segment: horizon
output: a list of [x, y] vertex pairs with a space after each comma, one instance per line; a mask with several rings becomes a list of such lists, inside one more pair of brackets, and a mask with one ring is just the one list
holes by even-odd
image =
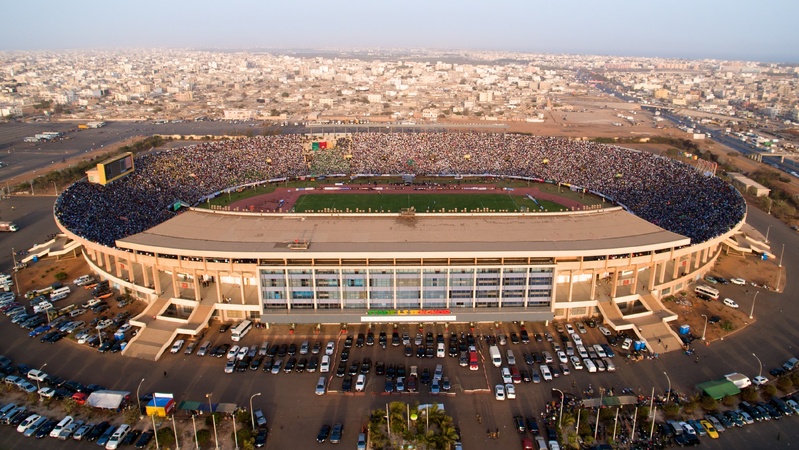
[[209, 0], [162, 2], [143, 0], [135, 4], [111, 4], [88, 1], [80, 5], [56, 3], [46, 0], [7, 4], [6, 17], [36, 17], [35, 27], [28, 21], [13, 21], [0, 30], [0, 52], [159, 49], [221, 51], [255, 51], [265, 49], [334, 49], [348, 51], [356, 49], [425, 49], [431, 51], [447, 50], [633, 58], [649, 58], [740, 61], [791, 64], [799, 63], [799, 49], [789, 43], [799, 41], [792, 19], [799, 16], [799, 2], [777, 0], [763, 20], [753, 21], [753, 7], [742, 0], [709, 0], [700, 4], [679, 0], [668, 5], [642, 4], [633, 0], [620, 0], [611, 7], [586, 0], [573, 0], [567, 4], [534, 4], [500, 0], [487, 7], [475, 0], [428, 2], [410, 0], [400, 9], [389, 4], [352, 0], [344, 6], [321, 0], [302, 0], [288, 4], [263, 4], [250, 0], [239, 0], [234, 8], [224, 8]]

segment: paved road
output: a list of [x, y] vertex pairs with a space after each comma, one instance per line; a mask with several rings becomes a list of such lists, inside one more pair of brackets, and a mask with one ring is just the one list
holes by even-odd
[[[205, 393], [212, 392], [214, 401], [232, 402], [246, 407], [250, 394], [261, 392], [254, 405], [264, 409], [274, 431], [270, 439], [270, 448], [293, 448], [311, 446], [314, 433], [322, 423], [344, 422], [346, 431], [342, 447], [354, 446], [357, 429], [364, 423], [369, 410], [382, 408], [388, 400], [402, 399], [412, 402], [442, 401], [461, 427], [467, 448], [517, 448], [519, 439], [511, 427], [512, 415], [535, 415], [552, 396], [552, 386], [567, 392], [581, 391], [589, 386], [620, 389], [627, 386], [647, 395], [653, 386], [658, 393], [667, 388], [666, 371], [677, 391], [692, 392], [694, 384], [735, 371], [756, 375], [757, 362], [751, 353], [756, 352], [768, 370], [799, 352], [795, 347], [799, 337], [795, 324], [797, 289], [790, 275], [785, 293], [780, 295], [764, 291], [758, 297], [755, 312], [757, 323], [727, 339], [699, 349], [701, 363], [674, 351], [658, 360], [627, 364], [619, 361], [617, 373], [588, 374], [578, 370], [551, 383], [519, 385], [519, 399], [497, 403], [489, 393], [466, 394], [463, 389], [489, 389], [501, 379], [493, 366], [475, 373], [461, 369], [452, 358], [445, 358], [446, 374], [453, 380], [455, 397], [436, 397], [429, 394], [383, 396], [383, 381], [371, 375], [367, 396], [330, 394], [320, 398], [311, 393], [319, 374], [265, 374], [261, 371], [223, 375], [223, 359], [168, 354], [158, 363], [101, 354], [66, 340], [50, 346], [28, 338], [18, 327], [10, 325], [7, 318], [0, 316], [0, 353], [36, 368], [46, 362], [48, 372], [88, 384], [95, 383], [114, 389], [134, 390], [142, 378], [146, 378], [141, 391], [174, 392], [179, 399], [204, 400]], [[0, 233], [0, 268], [10, 268], [10, 247], [25, 248], [56, 230], [51, 217], [52, 197], [15, 198], [0, 202], [0, 215], [15, 220], [23, 226], [18, 233]], [[719, 441], [702, 440], [708, 448], [760, 449], [766, 441], [776, 447], [799, 441], [798, 418], [787, 418], [777, 422], [763, 423], [726, 432]], [[790, 249], [799, 247], [799, 235], [769, 216], [757, 210], [749, 210], [749, 221], [763, 232], [771, 225], [769, 236], [777, 255], [783, 243]], [[352, 359], [368, 356], [376, 360], [433, 368], [440, 360], [406, 360], [398, 348], [367, 347], [353, 351]], [[0, 431], [0, 448], [51, 448], [53, 442], [25, 440], [4, 426]], [[265, 339], [275, 342], [301, 342], [302, 336], [289, 336], [284, 328], [268, 330], [253, 330], [243, 344], [254, 345]], [[746, 312], [752, 303], [744, 287], [727, 285], [721, 287], [722, 294], [737, 298]], [[787, 250], [783, 263], [794, 277], [799, 256]], [[546, 344], [514, 345], [518, 358], [522, 351], [550, 349]], [[501, 428], [500, 440], [486, 440], [485, 427]], [[229, 337], [212, 330], [207, 336], [218, 342], [229, 342]], [[603, 342], [596, 330], [589, 330], [586, 341]], [[331, 376], [330, 389], [340, 390], [341, 380]], [[428, 326], [425, 331], [444, 332], [443, 326]], [[544, 330], [541, 324], [529, 324], [531, 331]], [[325, 329], [330, 337], [337, 338], [336, 329]], [[88, 445], [69, 442], [64, 444], [67, 448]], [[474, 421], [479, 412], [483, 418], [482, 426]], [[502, 327], [506, 333], [516, 325], [509, 324]], [[399, 328], [413, 334], [417, 329]], [[462, 327], [451, 327], [451, 331], [462, 331]]]

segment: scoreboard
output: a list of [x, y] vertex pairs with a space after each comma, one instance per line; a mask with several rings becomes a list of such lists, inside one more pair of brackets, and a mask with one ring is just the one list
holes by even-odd
[[126, 176], [134, 171], [133, 153], [127, 152], [105, 161], [97, 164], [96, 169], [92, 171], [87, 171], [89, 181], [104, 185]]

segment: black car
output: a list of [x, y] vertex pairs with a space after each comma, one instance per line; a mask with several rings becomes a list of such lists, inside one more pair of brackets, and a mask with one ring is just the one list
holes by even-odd
[[284, 367], [284, 371], [285, 373], [289, 373], [294, 369], [297, 362], [297, 359], [294, 357], [290, 357], [292, 358], [289, 358]]
[[107, 340], [102, 343], [98, 348], [98, 352], [103, 353], [110, 350], [113, 345], [113, 341], [109, 341]]
[[261, 448], [265, 446], [267, 441], [268, 431], [269, 430], [265, 428], [261, 428], [256, 435], [255, 438], [254, 444], [255, 448]]
[[324, 443], [327, 439], [330, 433], [331, 427], [326, 424], [321, 427], [321, 428], [317, 436], [317, 442], [320, 443]]
[[281, 344], [277, 353], [277, 357], [281, 358], [286, 356], [288, 352], [288, 345], [286, 344]]
[[360, 368], [360, 365], [358, 360], [354, 360], [351, 365], [350, 365], [348, 374], [352, 376], [353, 376], [357, 375]]
[[435, 350], [432, 346], [428, 346], [425, 350], [425, 354], [426, 358], [434, 358], [435, 356]]
[[278, 344], [273, 344], [268, 350], [266, 356], [272, 358], [276, 356], [278, 352], [280, 347]]
[[367, 346], [371, 346], [374, 345], [374, 333], [372, 332], [368, 332], [366, 338], [366, 344]]
[[258, 370], [258, 369], [261, 365], [263, 361], [263, 359], [261, 358], [254, 358], [251, 362], [249, 368], [250, 366], [250, 370]]
[[431, 377], [429, 368], [424, 368], [421, 373], [420, 380], [422, 384], [429, 384]]
[[344, 348], [351, 348], [353, 344], [353, 340], [352, 336], [347, 336], [344, 343]]
[[244, 359], [237, 361], [235, 368], [237, 372], [246, 372], [249, 366], [249, 358], [244, 358]]
[[368, 374], [371, 369], [372, 363], [370, 358], [369, 357], [365, 357], [361, 364], [360, 372], [365, 375]]
[[346, 376], [348, 377], [345, 377], [342, 383], [342, 392], [351, 392], [352, 388], [352, 379], [350, 376]]
[[44, 343], [49, 342], [50, 338], [51, 339], [56, 335], [60, 334], [60, 332], [58, 331], [52, 331], [42, 336], [44, 337], [40, 338], [40, 342]]
[[141, 430], [130, 430], [128, 434], [120, 441], [120, 445], [132, 445], [141, 434]]
[[[55, 428], [58, 423], [58, 421], [50, 419], [46, 422], [36, 431], [35, 436], [38, 440], [49, 436], [50, 432]], [[97, 438], [89, 439], [87, 435], [87, 440], [93, 440]], [[95, 432], [92, 430], [92, 434]]]
[[510, 335], [510, 340], [512, 344], [519, 344], [520, 342], [520, 340], [516, 332], [511, 332]]
[[318, 367], [319, 363], [319, 358], [315, 355], [313, 355], [309, 360], [306, 369], [309, 372], [315, 372]]
[[365, 337], [363, 333], [359, 333], [357, 336], [357, 338], [355, 344], [357, 348], [363, 347], [365, 342]]
[[262, 370], [267, 373], [271, 373], [271, 370], [275, 362], [275, 358], [270, 358], [263, 363], [263, 368]]
[[65, 382], [62, 386], [64, 388], [74, 393], [80, 392], [84, 392], [86, 390], [85, 386], [78, 382], [70, 380], [70, 381]]
[[384, 347], [386, 346], [387, 340], [387, 336], [385, 331], [381, 331], [379, 334], [379, 344]]
[[532, 417], [528, 417], [526, 420], [527, 428], [532, 435], [535, 436], [539, 434], [539, 428], [536, 419]]
[[388, 367], [386, 369], [386, 378], [390, 380], [394, 378], [395, 376], [395, 367], [393, 363], [389, 363]]
[[514, 416], [514, 422], [516, 429], [518, 433], [523, 434], [526, 432], [525, 421], [523, 417], [521, 416]]
[[378, 361], [375, 367], [376, 375], [381, 376], [381, 375], [385, 375], [386, 371], [385, 363], [380, 361]]
[[449, 356], [452, 357], [457, 357], [458, 355], [458, 350], [457, 346], [453, 345], [450, 345], [449, 348]]
[[343, 362], [347, 362], [349, 358], [349, 350], [344, 350], [341, 352], [340, 359]]
[[399, 333], [395, 332], [391, 333], [391, 345], [395, 347], [399, 347], [400, 343], [402, 342], [400, 339]]
[[308, 363], [307, 362], [307, 358], [303, 357], [301, 357], [298, 361], [296, 365], [295, 370], [297, 373], [303, 373], [306, 369]]
[[226, 324], [221, 324], [219, 331], [220, 333], [224, 333], [228, 331], [230, 327], [230, 325], [225, 323]]
[[530, 340], [529, 339], [529, 334], [527, 330], [523, 329], [522, 329], [520, 333], [521, 342], [524, 344], [528, 344]]
[[219, 346], [215, 349], [214, 356], [221, 358], [225, 356], [229, 350], [230, 348], [230, 344], [221, 344], [223, 345]]
[[297, 346], [295, 343], [291, 343], [288, 347], [287, 353], [291, 356], [295, 355], [297, 350]]
[[416, 354], [417, 358], [424, 358], [425, 356], [425, 348], [422, 346], [418, 346]]
[[779, 377], [785, 375], [786, 373], [786, 371], [782, 368], [774, 368], [769, 371], [770, 374], [775, 377]]
[[404, 365], [398, 365], [396, 368], [396, 376], [399, 377], [405, 377], [406, 375], [406, 369]]
[[406, 346], [404, 351], [405, 357], [412, 357], [414, 352], [413, 349], [413, 347], [409, 345]]
[[343, 361], [338, 364], [336, 375], [338, 377], [344, 377], [347, 371], [347, 367], [346, 362]]
[[152, 439], [154, 435], [154, 433], [150, 430], [149, 430], [142, 432], [138, 440], [135, 445], [135, 447], [140, 449], [146, 447]]

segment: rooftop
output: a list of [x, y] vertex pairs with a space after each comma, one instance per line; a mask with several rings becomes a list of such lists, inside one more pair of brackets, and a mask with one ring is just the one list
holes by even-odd
[[389, 214], [254, 214], [191, 209], [146, 231], [118, 240], [117, 247], [152, 252], [196, 256], [233, 258], [330, 257], [359, 257], [382, 252], [406, 256], [422, 253], [453, 257], [474, 257], [502, 252], [506, 256], [518, 255], [532, 257], [583, 256], [632, 253], [688, 245], [688, 238], [665, 230], [617, 207], [600, 210], [571, 213], [522, 214], [417, 214], [411, 217]]

